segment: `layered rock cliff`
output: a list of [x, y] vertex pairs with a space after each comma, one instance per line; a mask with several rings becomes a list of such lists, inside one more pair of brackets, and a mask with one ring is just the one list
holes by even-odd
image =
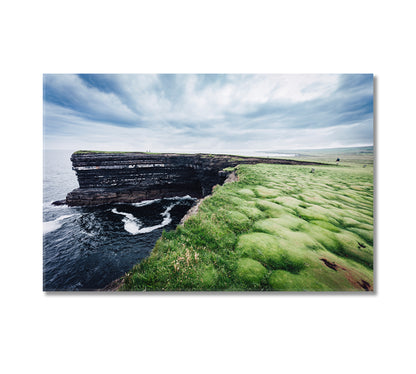
[[228, 174], [222, 169], [240, 164], [273, 163], [288, 164], [316, 165], [318, 163], [281, 159], [246, 157], [226, 155], [188, 154], [155, 154], [135, 152], [89, 152], [77, 151], [70, 157], [79, 182], [79, 187], [68, 194], [66, 198], [66, 204], [73, 206], [82, 206], [106, 204], [118, 202], [138, 202], [145, 200], [165, 197], [182, 196], [188, 195], [199, 198], [210, 194], [214, 185], [223, 183]]

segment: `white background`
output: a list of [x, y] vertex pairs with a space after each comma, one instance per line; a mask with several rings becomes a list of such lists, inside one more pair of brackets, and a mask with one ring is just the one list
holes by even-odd
[[[415, 331], [414, 282], [415, 267], [414, 220], [414, 157], [415, 95], [414, 14], [410, 1], [245, 1], [149, 1], [147, 6], [137, 5], [137, 1], [72, 1], [68, 2], [48, 1], [5, 1], [0, 5], [1, 71], [1, 220], [1, 348], [0, 370], [5, 373], [121, 373], [140, 372], [163, 373], [259, 373], [271, 371], [285, 373], [327, 373], [414, 372]], [[42, 285], [42, 73], [101, 73], [374, 73], [376, 77], [375, 113], [376, 157], [376, 293], [371, 295], [196, 294], [159, 295], [43, 294]]]

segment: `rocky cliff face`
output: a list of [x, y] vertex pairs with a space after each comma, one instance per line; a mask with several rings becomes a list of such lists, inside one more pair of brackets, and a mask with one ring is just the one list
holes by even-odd
[[67, 195], [66, 203], [71, 206], [79, 206], [96, 205], [120, 202], [138, 202], [145, 200], [158, 198], [189, 195], [193, 197], [202, 197], [210, 194], [214, 185], [223, 183], [228, 174], [222, 171], [226, 167], [233, 167], [239, 164], [271, 163], [312, 165], [317, 163], [278, 159], [233, 156], [227, 155], [188, 154], [153, 154], [134, 152], [113, 153], [99, 152], [76, 152], [70, 157], [77, 176], [80, 188], [74, 190]]

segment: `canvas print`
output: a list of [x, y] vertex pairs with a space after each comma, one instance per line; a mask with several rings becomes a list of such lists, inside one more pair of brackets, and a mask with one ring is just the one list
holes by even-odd
[[366, 292], [374, 290], [373, 261], [373, 74], [45, 74], [43, 78], [44, 148], [43, 223], [43, 291], [90, 291], [113, 292], [141, 291], [284, 292]]

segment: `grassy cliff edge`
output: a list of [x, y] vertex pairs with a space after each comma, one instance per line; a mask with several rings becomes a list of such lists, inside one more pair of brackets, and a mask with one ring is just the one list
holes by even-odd
[[197, 214], [191, 217], [174, 231], [164, 233], [155, 246], [150, 256], [125, 275], [120, 290], [175, 291], [233, 291], [256, 290], [301, 291], [360, 291], [373, 289], [373, 168], [354, 164], [342, 166], [314, 166], [314, 173], [309, 166], [257, 164], [253, 165], [241, 165], [237, 167], [238, 181], [215, 187], [212, 195], [204, 199]]

